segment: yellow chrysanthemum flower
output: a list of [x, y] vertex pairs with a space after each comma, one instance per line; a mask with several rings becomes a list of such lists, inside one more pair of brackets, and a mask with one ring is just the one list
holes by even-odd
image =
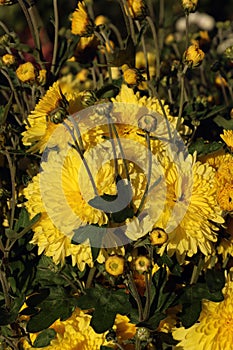
[[[84, 269], [86, 262], [90, 267], [93, 264], [91, 250], [88, 243], [76, 245], [70, 243], [74, 233], [73, 230], [78, 228], [86, 224], [98, 224], [100, 227], [108, 222], [108, 216], [101, 210], [94, 208], [88, 204], [88, 200], [94, 197], [93, 191], [91, 188], [90, 181], [80, 157], [74, 149], [70, 149], [69, 153], [51, 151], [48, 155], [47, 161], [41, 164], [43, 171], [37, 175], [24, 191], [27, 200], [26, 207], [32, 217], [40, 212], [42, 215], [39, 221], [34, 227], [34, 235], [31, 243], [39, 245], [39, 255], [43, 252], [48, 256], [52, 257], [56, 264], [64, 262], [66, 256], [71, 256], [73, 265], [77, 264], [80, 270]], [[115, 194], [116, 192], [114, 173], [114, 168], [108, 164], [104, 165], [103, 169], [98, 170], [98, 158], [96, 162], [98, 172], [93, 176], [100, 195], [104, 193], [109, 194]], [[90, 171], [95, 174], [95, 161]]]
[[[68, 102], [67, 112], [71, 114], [83, 108], [80, 99], [78, 90], [74, 90], [68, 86], [69, 84], [57, 81], [47, 90], [46, 94], [42, 97], [38, 103], [35, 108], [28, 117], [29, 125], [26, 125], [26, 131], [22, 133], [23, 137], [22, 141], [25, 146], [31, 146], [30, 151], [34, 152], [38, 151], [42, 153], [43, 152], [50, 137], [57, 127], [57, 125], [51, 121], [50, 114], [54, 112], [64, 101], [64, 96], [61, 95], [61, 90], [65, 97]], [[63, 131], [60, 136], [67, 138]]]
[[220, 136], [226, 144], [232, 151], [233, 149], [233, 130], [223, 130], [223, 134], [220, 134]]
[[90, 18], [85, 5], [84, 2], [79, 2], [77, 7], [72, 16], [71, 31], [73, 34], [83, 36], [91, 36], [93, 33], [94, 27], [93, 23]]
[[36, 77], [36, 74], [34, 65], [30, 62], [25, 62], [27, 63], [22, 64], [17, 68], [16, 73], [17, 76], [19, 80], [25, 83], [27, 82], [31, 82], [35, 81]]
[[232, 277], [229, 276], [226, 285], [223, 290], [224, 298], [223, 302], [215, 302], [204, 300], [202, 303], [202, 310], [198, 322], [189, 328], [185, 329], [184, 327], [176, 328], [173, 332], [174, 339], [180, 341], [175, 347], [175, 349], [180, 350], [230, 350], [232, 349], [233, 339], [233, 320], [232, 316], [233, 304], [233, 284]]
[[[76, 350], [80, 349], [85, 350], [99, 350], [102, 345], [107, 344], [105, 340], [105, 333], [101, 334], [97, 334], [90, 325], [91, 316], [86, 313], [78, 308], [76, 308], [70, 318], [64, 321], [56, 320], [50, 328], [54, 329], [57, 333], [55, 338], [51, 340], [50, 345], [42, 348], [37, 349], [44, 350]], [[34, 349], [25, 339], [23, 346], [25, 350], [32, 350]], [[34, 342], [36, 338], [37, 334], [30, 334], [31, 341]]]
[[[176, 255], [179, 262], [183, 263], [186, 255], [190, 257], [194, 255], [199, 250], [206, 256], [211, 254], [214, 249], [214, 244], [217, 240], [217, 233], [218, 229], [215, 225], [225, 222], [221, 215], [222, 212], [217, 203], [216, 196], [217, 188], [215, 178], [215, 170], [207, 164], [196, 163], [190, 154], [187, 159], [180, 164], [181, 171], [173, 162], [165, 166], [166, 172], [165, 176], [167, 185], [167, 198], [165, 208], [159, 219], [155, 224], [155, 228], [161, 228], [169, 235], [167, 240], [160, 249], [161, 255], [166, 249], [169, 256]], [[192, 162], [192, 174], [189, 167]], [[152, 216], [155, 209], [152, 208]]]

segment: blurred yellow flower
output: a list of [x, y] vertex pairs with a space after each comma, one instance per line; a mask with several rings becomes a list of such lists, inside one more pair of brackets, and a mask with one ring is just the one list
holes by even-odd
[[174, 339], [180, 342], [173, 348], [179, 350], [196, 350], [194, 349], [203, 350], [231, 350], [233, 342], [233, 320], [232, 316], [233, 304], [233, 287], [232, 276], [229, 276], [225, 286], [223, 290], [224, 298], [223, 302], [214, 302], [206, 300], [202, 301], [202, 310], [198, 322], [189, 328], [186, 329], [183, 327], [173, 329], [173, 335]]
[[105, 262], [105, 268], [107, 272], [111, 275], [115, 276], [119, 276], [119, 275], [123, 274], [124, 270], [124, 258], [116, 255], [112, 255], [114, 256], [109, 256]]
[[85, 36], [90, 37], [93, 33], [94, 29], [94, 25], [87, 11], [87, 9], [84, 2], [80, 1], [82, 2], [79, 2], [76, 9], [72, 15], [71, 32], [76, 35]]
[[145, 0], [127, 0], [127, 5], [126, 14], [133, 18], [134, 19], [140, 20], [144, 18], [146, 18], [145, 17], [147, 13], [147, 8]]
[[[86, 312], [76, 308], [73, 313], [69, 318], [64, 321], [56, 320], [50, 328], [54, 329], [57, 333], [55, 338], [51, 340], [50, 345], [42, 348], [36, 348], [43, 350], [62, 350], [99, 350], [102, 345], [107, 344], [105, 340], [105, 333], [97, 334], [90, 325], [91, 317]], [[24, 349], [26, 350], [30, 349], [31, 350], [35, 349], [25, 340], [23, 344]], [[32, 342], [34, 342], [38, 334], [34, 333], [29, 335]]]
[[135, 324], [130, 323], [130, 319], [125, 315], [117, 314], [115, 320], [113, 328], [116, 332], [116, 335], [119, 343], [121, 343], [126, 340], [131, 339], [135, 336], [136, 331], [136, 327]]
[[15, 57], [14, 55], [10, 54], [7, 54], [3, 55], [1, 59], [2, 59], [3, 64], [7, 65], [8, 66], [12, 65], [16, 62]]
[[231, 150], [233, 151], [233, 130], [223, 130], [223, 134], [220, 134], [220, 136], [222, 139]]
[[194, 68], [200, 66], [205, 56], [205, 53], [201, 50], [197, 44], [192, 44], [194, 45], [190, 45], [184, 53], [183, 58], [183, 62], [189, 66], [189, 68]]
[[16, 74], [19, 80], [23, 82], [31, 82], [35, 81], [36, 77], [36, 73], [34, 65], [30, 62], [26, 62], [26, 63], [19, 65], [19, 66], [16, 71]]
[[219, 74], [218, 74], [215, 79], [215, 84], [220, 87], [227, 87], [228, 85], [228, 84], [225, 78], [223, 77]]

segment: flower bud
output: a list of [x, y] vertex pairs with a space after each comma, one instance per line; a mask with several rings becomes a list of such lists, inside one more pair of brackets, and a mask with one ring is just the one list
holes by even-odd
[[150, 337], [150, 333], [149, 329], [148, 329], [145, 327], [137, 327], [136, 333], [136, 337], [141, 341], [147, 341]]
[[204, 52], [201, 50], [197, 44], [192, 44], [194, 45], [190, 45], [184, 53], [183, 58], [183, 62], [189, 66], [189, 68], [194, 68], [200, 66], [205, 56]]
[[6, 55], [2, 56], [2, 60], [3, 64], [7, 65], [5, 66], [10, 66], [14, 64], [15, 62], [15, 56], [11, 54], [4, 54]]
[[198, 0], [182, 0], [182, 5], [185, 11], [186, 12], [188, 13], [195, 12], [197, 6]]
[[152, 132], [156, 130], [157, 125], [157, 121], [156, 117], [151, 114], [146, 114], [139, 118], [138, 123], [138, 127], [147, 132]]
[[95, 104], [96, 101], [97, 103], [97, 99], [98, 100], [94, 91], [92, 90], [84, 90], [84, 91], [80, 93], [81, 97], [81, 102], [84, 107], [87, 107]]
[[164, 244], [167, 240], [168, 238], [167, 234], [163, 229], [157, 228], [155, 229], [153, 229], [150, 235], [150, 240], [152, 245], [160, 245]]
[[115, 276], [119, 276], [119, 275], [123, 274], [124, 270], [124, 258], [122, 257], [116, 256], [118, 255], [112, 255], [114, 256], [109, 256], [105, 263], [105, 268], [107, 272], [111, 275]]
[[129, 68], [127, 64], [124, 64], [122, 67], [123, 75], [125, 83], [132, 86], [136, 86], [137, 85], [144, 80], [143, 76], [142, 75], [138, 69], [134, 68]]
[[135, 264], [135, 270], [139, 273], [143, 273], [148, 271], [150, 267], [151, 263], [150, 259], [145, 256], [139, 256], [135, 261], [134, 266]]
[[46, 69], [43, 69], [39, 70], [39, 72], [37, 78], [38, 83], [42, 86], [45, 85], [46, 81], [46, 77], [47, 73]]

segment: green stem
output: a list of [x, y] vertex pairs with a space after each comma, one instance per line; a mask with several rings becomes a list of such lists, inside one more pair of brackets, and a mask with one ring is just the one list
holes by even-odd
[[[12, 93], [13, 91], [14, 97], [16, 102], [23, 119], [23, 121], [24, 119], [29, 127], [31, 125], [28, 122], [26, 116], [25, 118], [25, 114], [24, 105], [23, 107], [19, 99], [18, 94], [8, 74], [4, 69], [1, 69], [1, 73], [5, 76], [10, 86]], [[22, 126], [22, 123], [21, 124]]]
[[92, 186], [94, 192], [97, 197], [98, 195], [98, 191], [96, 186], [92, 175], [89, 167], [86, 160], [74, 135], [74, 131], [71, 129], [69, 125], [64, 122], [63, 123], [63, 124], [67, 129], [70, 133], [75, 145], [75, 149], [76, 149], [80, 157], [81, 158], [86, 170]]
[[51, 73], [54, 74], [55, 70], [56, 60], [58, 48], [58, 40], [59, 22], [58, 9], [57, 0], [53, 0], [54, 16], [54, 31], [55, 29], [54, 36], [54, 41], [53, 54], [51, 68]]
[[[144, 35], [142, 35], [141, 42], [144, 55], [145, 62], [145, 66], [147, 78], [148, 82], [150, 79], [149, 66], [148, 61], [147, 50], [146, 48]], [[141, 29], [140, 22], [138, 21], [136, 21], [136, 26], [137, 26], [139, 33]]]
[[117, 140], [121, 155], [123, 163], [125, 169], [126, 175], [128, 182], [130, 182], [130, 177], [127, 164], [123, 148], [117, 131], [116, 127], [114, 123], [112, 123], [112, 128], [115, 134]]
[[10, 174], [11, 182], [11, 210], [10, 225], [10, 229], [13, 229], [14, 220], [16, 204], [16, 197], [15, 178], [15, 174], [16, 170], [14, 165], [9, 154], [7, 150], [6, 150], [2, 152], [6, 157], [8, 162]]
[[2, 267], [0, 267], [0, 280], [4, 297], [6, 309], [8, 309], [9, 310], [11, 305], [11, 301], [9, 293], [9, 287], [5, 271], [2, 270]]
[[155, 27], [153, 22], [151, 18], [152, 17], [147, 16], [146, 19], [150, 27], [152, 34], [155, 47], [156, 63], [156, 84], [157, 84], [160, 78], [160, 53], [158, 39]]
[[128, 278], [129, 288], [137, 304], [138, 308], [139, 318], [139, 322], [143, 321], [143, 309], [141, 300], [132, 275], [132, 273], [131, 271], [127, 274]]
[[137, 337], [136, 336], [135, 346], [135, 350], [141, 350], [141, 342], [139, 338]]
[[180, 97], [179, 111], [178, 116], [176, 127], [177, 132], [178, 131], [180, 127], [181, 123], [182, 114], [183, 110], [184, 98], [184, 93], [185, 75], [188, 68], [188, 65], [185, 65], [183, 71], [181, 72], [180, 83], [181, 84]]
[[121, 35], [117, 27], [111, 23], [108, 25], [109, 27], [114, 33], [117, 39], [120, 49], [123, 49], [124, 47], [124, 46]]
[[92, 267], [89, 272], [87, 279], [86, 285], [86, 289], [90, 288], [94, 277], [95, 276], [96, 268], [97, 267]]
[[143, 315], [143, 319], [144, 321], [148, 319], [149, 317], [150, 310], [151, 296], [151, 271], [148, 275], [146, 272], [145, 276], [146, 288], [146, 303], [144, 309]]
[[129, 10], [127, 1], [123, 0], [121, 0], [122, 4], [123, 4], [122, 9], [123, 7], [123, 13], [125, 10], [126, 16], [128, 19], [129, 26], [131, 37], [133, 41], [133, 42], [135, 46], [137, 42], [135, 33], [134, 24], [132, 18], [131, 18]]
[[144, 193], [143, 194], [142, 198], [137, 211], [135, 215], [138, 216], [145, 202], [147, 194], [148, 194], [150, 184], [151, 180], [152, 166], [152, 155], [151, 148], [150, 135], [147, 131], [146, 136], [147, 145], [148, 155], [148, 166], [147, 181]]
[[186, 50], [187, 50], [189, 43], [189, 14], [187, 11], [185, 14], [186, 25], [186, 29], [185, 42]]

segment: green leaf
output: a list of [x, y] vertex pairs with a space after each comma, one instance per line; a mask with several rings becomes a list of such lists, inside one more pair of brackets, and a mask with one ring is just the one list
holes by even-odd
[[202, 304], [200, 300], [198, 300], [190, 304], [183, 304], [182, 311], [180, 315], [181, 320], [184, 327], [187, 328], [192, 326], [198, 319], [202, 308]]
[[22, 295], [20, 296], [15, 298], [12, 305], [10, 310], [7, 310], [4, 306], [0, 308], [0, 326], [3, 326], [14, 322], [18, 316], [20, 310], [23, 304], [25, 299], [24, 295]]
[[37, 292], [27, 298], [26, 303], [29, 307], [33, 307], [37, 306], [42, 302], [48, 297], [50, 293], [49, 288], [46, 289], [42, 289], [38, 292]]
[[205, 139], [200, 138], [189, 147], [189, 153], [193, 154], [196, 150], [198, 156], [202, 156], [213, 153], [219, 150], [223, 147], [223, 144], [219, 142], [213, 141], [211, 142], [203, 140]]
[[43, 331], [38, 335], [33, 344], [33, 347], [38, 348], [40, 348], [48, 346], [50, 344], [51, 340], [55, 338], [56, 336], [56, 331], [54, 329], [50, 328]]
[[60, 287], [58, 288], [54, 286], [50, 288], [50, 293], [48, 297], [39, 303], [39, 312], [31, 317], [27, 324], [27, 331], [31, 333], [39, 332], [45, 329], [50, 327], [52, 323], [53, 323], [58, 319], [64, 320], [70, 316], [76, 304], [77, 299], [68, 294], [65, 289]]
[[223, 117], [220, 115], [217, 116], [213, 119], [216, 124], [221, 127], [228, 130], [231, 129], [233, 129], [233, 121], [232, 119], [228, 120]]
[[83, 309], [87, 309], [94, 308], [91, 324], [96, 333], [102, 333], [108, 330], [113, 326], [116, 314], [119, 313], [124, 315], [129, 313], [131, 309], [131, 305], [129, 302], [128, 296], [123, 290], [119, 290], [115, 291], [109, 290], [97, 284], [96, 284], [95, 288], [90, 288], [86, 290], [86, 294], [78, 298], [77, 303], [78, 306]]
[[225, 284], [225, 279], [224, 270], [215, 270], [207, 269], [205, 277], [206, 277], [206, 282], [210, 292], [215, 292], [223, 289], [223, 288]]
[[14, 231], [17, 232], [22, 228], [24, 228], [29, 224], [30, 220], [29, 214], [25, 208], [23, 207], [20, 212], [19, 217], [14, 226]]
[[147, 321], [138, 323], [137, 326], [140, 327], [145, 327], [151, 330], [156, 330], [159, 325], [160, 321], [164, 319], [166, 316], [166, 314], [158, 311], [156, 311]]

